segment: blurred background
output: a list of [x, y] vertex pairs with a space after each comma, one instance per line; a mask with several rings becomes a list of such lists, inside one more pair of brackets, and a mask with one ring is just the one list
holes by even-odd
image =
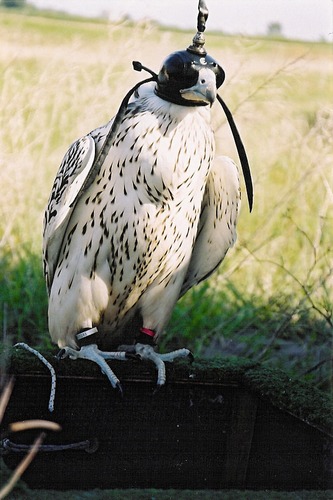
[[[277, 2], [273, 0], [210, 0], [207, 4], [210, 13], [208, 26], [210, 30], [221, 31], [228, 34], [257, 35], [276, 34], [283, 35], [288, 38], [307, 40], [332, 40], [333, 0], [281, 0]], [[136, 21], [146, 19], [155, 21], [164, 26], [186, 29], [192, 29], [196, 24], [196, 12], [197, 0], [170, 0], [166, 1], [146, 0], [83, 0], [70, 0], [35, 0], [28, 2], [40, 8], [56, 9], [64, 12], [86, 16], [105, 18], [115, 21], [125, 19]]]
[[[160, 349], [187, 346], [200, 356], [242, 356], [288, 371], [291, 376], [309, 380], [325, 391], [330, 389], [332, 376], [333, 220], [332, 0], [288, 0], [208, 0], [209, 14], [206, 32], [206, 49], [226, 70], [226, 81], [219, 92], [232, 111], [244, 141], [251, 164], [255, 190], [254, 211], [249, 215], [245, 196], [238, 228], [238, 241], [216, 273], [206, 282], [187, 293], [177, 306]], [[1, 0], [0, 5], [0, 165], [0, 319], [2, 344], [25, 341], [41, 349], [51, 348], [47, 327], [47, 297], [42, 274], [41, 249], [43, 213], [56, 172], [69, 145], [76, 139], [108, 121], [116, 112], [123, 96], [142, 77], [132, 70], [132, 60], [138, 60], [156, 72], [169, 52], [187, 48], [196, 32], [197, 0], [142, 1], [120, 0], [107, 1]], [[213, 124], [216, 134], [218, 152], [237, 158], [233, 140], [220, 107], [216, 104], [213, 108]]]

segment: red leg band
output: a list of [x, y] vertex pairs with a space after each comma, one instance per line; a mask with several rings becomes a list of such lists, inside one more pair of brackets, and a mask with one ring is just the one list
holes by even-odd
[[143, 328], [140, 328], [140, 332], [145, 334], [148, 335], [148, 336], [153, 338], [155, 336], [155, 332], [152, 330], [145, 328], [141, 327]]

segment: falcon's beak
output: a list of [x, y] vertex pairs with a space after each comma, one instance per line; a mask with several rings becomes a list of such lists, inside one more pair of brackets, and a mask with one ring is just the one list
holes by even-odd
[[204, 104], [208, 104], [212, 105], [216, 98], [216, 77], [214, 73], [211, 69], [205, 68], [199, 69], [199, 74], [197, 83], [193, 86], [189, 88], [180, 90], [181, 98], [191, 101], [201, 102]]

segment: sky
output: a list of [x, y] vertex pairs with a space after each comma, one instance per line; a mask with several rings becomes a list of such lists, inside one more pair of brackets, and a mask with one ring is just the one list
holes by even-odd
[[[333, 41], [333, 0], [205, 0], [209, 10], [207, 29], [216, 30], [221, 30], [229, 34], [239, 33], [245, 35], [265, 35], [269, 24], [275, 22], [280, 23], [283, 35], [289, 38], [305, 40], [320, 40]], [[155, 20], [164, 25], [182, 28], [196, 29], [197, 8], [198, 0], [29, 0], [29, 3], [41, 8], [50, 8], [90, 17], [96, 17], [102, 14], [107, 15], [113, 20], [118, 20], [125, 15], [130, 17], [134, 20], [149, 18]]]

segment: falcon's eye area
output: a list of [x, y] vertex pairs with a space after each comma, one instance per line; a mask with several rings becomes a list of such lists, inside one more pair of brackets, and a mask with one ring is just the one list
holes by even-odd
[[208, 67], [210, 67], [215, 74], [216, 78], [216, 85], [217, 89], [222, 85], [225, 79], [225, 73], [221, 66], [211, 57], [208, 54], [206, 57], [206, 63]]
[[173, 53], [168, 56], [164, 62], [158, 78], [160, 84], [170, 83], [172, 85], [177, 85], [180, 90], [184, 84], [185, 88], [195, 85], [198, 75], [199, 70], [204, 67], [208, 67], [216, 74], [216, 85], [218, 89], [221, 86], [225, 78], [225, 73], [219, 64], [210, 56], [208, 54], [204, 57], [193, 54], [186, 50]]
[[220, 67], [217, 63], [215, 69], [214, 67], [214, 72], [216, 76], [216, 85], [217, 89], [222, 85], [225, 79], [225, 73], [221, 66]]
[[[190, 105], [190, 101], [183, 98], [181, 90], [193, 88], [198, 82], [199, 71], [205, 68], [210, 69], [215, 74], [216, 80], [216, 88], [220, 87], [224, 81], [225, 75], [223, 70], [215, 60], [207, 54], [206, 55], [196, 54], [188, 50], [183, 50], [171, 54], [166, 58], [158, 75], [156, 91], [157, 95], [168, 101], [185, 105]], [[197, 101], [194, 105], [202, 105], [202, 102]]]
[[174, 81], [178, 83], [182, 86], [184, 85], [188, 87], [193, 85], [197, 82], [198, 76], [198, 70], [195, 64], [190, 63], [182, 64], [182, 67], [178, 68], [173, 72], [169, 74], [170, 81]]
[[159, 77], [160, 82], [162, 80], [168, 81], [168, 84], [175, 85], [179, 88], [189, 87], [193, 85], [197, 82], [198, 76], [198, 68], [196, 64], [192, 61], [187, 62], [182, 60], [178, 58], [168, 60], [163, 66], [162, 71], [162, 78]]

